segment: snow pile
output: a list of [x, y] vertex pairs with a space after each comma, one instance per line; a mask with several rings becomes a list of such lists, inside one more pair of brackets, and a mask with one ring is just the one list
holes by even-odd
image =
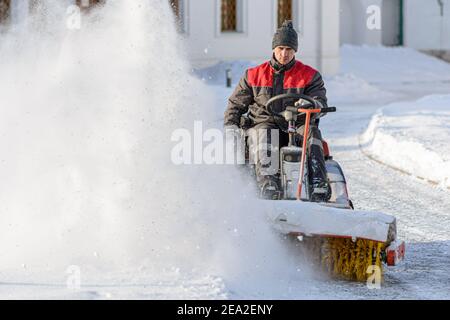
[[343, 45], [340, 50], [341, 56], [341, 63], [340, 74], [352, 74], [357, 77], [365, 80], [372, 84], [377, 83], [412, 83], [444, 81], [450, 81], [450, 64], [438, 59], [419, 52], [411, 48], [399, 47], [383, 47]]
[[369, 101], [377, 103], [391, 101], [396, 95], [382, 90], [363, 79], [349, 73], [350, 74], [340, 74], [330, 77], [325, 77], [324, 81], [327, 92], [327, 97], [330, 105], [365, 103]]
[[[428, 55], [419, 52], [411, 48], [400, 47], [364, 46], [343, 45], [340, 50], [341, 65], [339, 73], [334, 76], [325, 78], [325, 83], [331, 104], [377, 103], [386, 103], [403, 98], [407, 98], [411, 95], [407, 93], [398, 85], [416, 85], [418, 93], [425, 84], [443, 83], [443, 87], [450, 79], [450, 64]], [[441, 92], [446, 92], [444, 87]]]
[[444, 187], [450, 187], [450, 95], [430, 95], [413, 102], [394, 103], [380, 109], [373, 117], [369, 126], [362, 137], [362, 144], [365, 149], [378, 159], [390, 165], [403, 170], [415, 176], [433, 181]]
[[202, 82], [189, 75], [189, 68], [183, 57], [173, 53], [183, 52], [171, 18], [171, 11], [167, 3], [155, 0], [113, 1], [83, 17], [81, 29], [66, 29], [66, 7], [58, 0], [41, 1], [36, 17], [23, 29], [14, 30], [0, 41], [0, 97], [0, 174], [2, 178], [0, 197], [0, 263], [10, 279], [24, 279], [25, 274], [39, 274], [44, 281], [56, 278], [64, 282], [68, 265], [80, 265], [84, 279], [89, 278], [86, 270], [92, 270], [92, 274], [121, 272], [130, 268], [134, 277], [159, 274], [168, 269], [217, 275], [250, 291], [267, 284], [273, 290], [267, 294], [276, 294], [277, 283], [268, 276], [277, 270], [285, 276], [278, 279], [280, 295], [293, 270], [296, 275], [298, 265], [286, 263], [285, 251], [274, 237], [239, 177], [231, 170], [209, 166], [177, 166], [171, 163], [171, 133], [178, 128], [192, 129], [194, 120], [202, 120], [206, 129], [215, 120], [214, 99]]

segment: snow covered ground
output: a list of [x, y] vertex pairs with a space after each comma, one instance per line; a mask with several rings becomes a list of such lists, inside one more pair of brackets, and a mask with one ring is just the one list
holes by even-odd
[[[223, 87], [225, 68], [232, 67], [234, 83], [251, 62], [239, 61], [195, 72], [201, 80], [191, 77], [185, 59], [173, 52], [181, 52], [170, 18], [169, 8], [156, 1], [137, 0], [122, 7], [120, 2], [108, 2], [102, 19], [87, 20], [89, 32], [70, 32], [48, 24], [46, 32], [29, 30], [8, 35], [0, 44], [0, 94], [3, 98], [0, 108], [1, 184], [0, 233], [0, 298], [129, 299], [352, 299], [372, 299], [449, 298], [450, 276], [450, 195], [448, 191], [404, 174], [367, 157], [367, 153], [379, 158], [382, 151], [374, 147], [379, 133], [385, 148], [387, 136], [407, 135], [432, 152], [442, 149], [439, 160], [447, 161], [448, 147], [445, 142], [449, 129], [444, 119], [450, 79], [449, 65], [410, 49], [343, 46], [342, 51], [342, 70], [338, 75], [325, 79], [330, 103], [337, 106], [338, 112], [324, 117], [320, 125], [335, 158], [342, 165], [348, 181], [350, 194], [357, 209], [384, 212], [397, 216], [399, 237], [407, 242], [407, 257], [403, 265], [387, 271], [385, 282], [380, 290], [369, 290], [365, 284], [331, 280], [315, 273], [296, 252], [279, 241], [250, 199], [251, 193], [239, 178], [225, 167], [175, 166], [170, 163], [170, 133], [179, 128], [192, 128], [194, 120], [202, 119], [206, 126], [221, 127], [224, 108], [232, 89]], [[434, 134], [425, 135], [421, 130], [424, 119]], [[414, 159], [416, 166], [426, 169], [425, 158]], [[363, 132], [369, 139], [360, 147]], [[58, 0], [46, 0], [56, 8]], [[410, 105], [413, 113], [403, 112]]]

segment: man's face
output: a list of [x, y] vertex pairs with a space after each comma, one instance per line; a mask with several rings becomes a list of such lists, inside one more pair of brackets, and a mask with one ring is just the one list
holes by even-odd
[[276, 59], [280, 64], [284, 65], [288, 63], [294, 58], [295, 54], [295, 50], [289, 47], [285, 46], [279, 46], [274, 49], [274, 54]]

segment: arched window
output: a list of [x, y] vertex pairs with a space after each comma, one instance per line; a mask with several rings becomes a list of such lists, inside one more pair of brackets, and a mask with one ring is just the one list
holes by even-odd
[[9, 20], [10, 14], [11, 4], [10, 0], [0, 0], [0, 23], [5, 23]]
[[292, 15], [293, 9], [293, 5], [292, 0], [278, 0], [277, 17], [277, 24], [278, 28], [281, 27], [282, 23], [286, 20], [293, 20], [293, 13]]

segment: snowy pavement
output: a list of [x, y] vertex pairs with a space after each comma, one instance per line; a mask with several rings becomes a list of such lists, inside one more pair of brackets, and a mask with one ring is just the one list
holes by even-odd
[[168, 272], [158, 272], [153, 275], [135, 271], [134, 274], [116, 273], [108, 273], [107, 277], [98, 274], [90, 279], [82, 279], [81, 285], [77, 287], [68, 286], [65, 279], [56, 279], [39, 281], [33, 278], [28, 281], [19, 280], [0, 281], [0, 299], [60, 299], [67, 300], [128, 299], [137, 299], [141, 300], [148, 299], [156, 300], [163, 299], [169, 299], [174, 300], [183, 299], [227, 299], [228, 297], [221, 278], [204, 275], [183, 274], [176, 270]]

